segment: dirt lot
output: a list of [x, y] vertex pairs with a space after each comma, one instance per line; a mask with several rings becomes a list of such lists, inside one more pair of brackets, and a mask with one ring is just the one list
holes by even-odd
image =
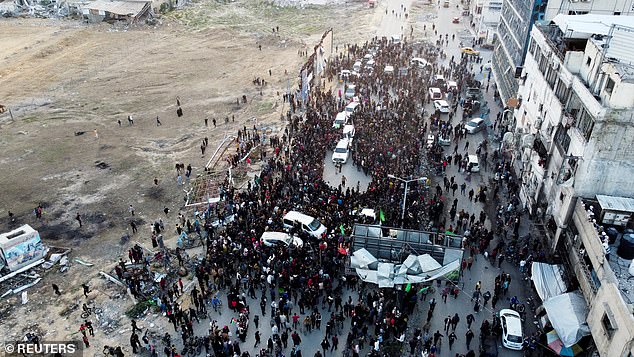
[[[18, 223], [28, 223], [38, 230], [46, 243], [74, 248], [70, 259], [77, 257], [96, 264], [91, 268], [74, 263], [65, 274], [54, 272], [29, 291], [30, 303], [20, 307], [15, 296], [0, 302], [0, 326], [9, 338], [21, 338], [29, 330], [39, 331], [48, 340], [78, 337], [79, 311], [61, 315], [71, 304], [84, 301], [80, 285], [88, 281], [94, 291], [90, 297], [103, 306], [112, 321], [118, 321], [123, 307], [130, 304], [121, 291], [98, 277], [98, 271], [111, 268], [121, 255], [126, 256], [127, 247], [119, 245], [119, 238], [129, 227], [128, 204], [135, 205], [137, 222], [149, 224], [162, 215], [168, 228], [176, 223], [176, 215], [182, 203], [183, 192], [176, 184], [173, 166], [176, 162], [191, 163], [195, 174], [200, 171], [225, 133], [235, 134], [243, 125], [252, 127], [255, 122], [275, 130], [283, 129], [280, 114], [286, 111], [280, 95], [295, 78], [304, 58], [298, 55], [299, 49], [312, 48], [327, 28], [334, 27], [335, 44], [365, 40], [371, 27], [379, 20], [378, 9], [367, 9], [363, 2], [316, 7], [277, 7], [268, 3], [244, 0], [224, 5], [213, 1], [195, 2], [186, 8], [162, 17], [158, 26], [113, 27], [106, 24], [89, 25], [64, 20], [12, 19], [0, 21], [0, 41], [2, 48], [0, 63], [0, 103], [12, 109], [13, 121], [8, 113], [0, 114], [0, 221], [3, 232], [8, 228], [8, 210], [16, 215]], [[134, 239], [148, 246], [149, 229], [143, 224]], [[261, 94], [251, 81], [258, 76], [270, 83]], [[205, 136], [210, 142], [206, 157], [201, 157], [200, 143]], [[40, 203], [44, 208], [44, 217], [38, 221], [31, 212]], [[176, 96], [181, 98], [184, 117], [176, 117]], [[53, 282], [60, 286], [63, 294], [58, 299], [50, 289]], [[248, 104], [234, 104], [243, 94], [249, 98]], [[79, 212], [85, 223], [81, 229], [74, 217]], [[165, 205], [173, 211], [166, 219], [162, 212]], [[134, 126], [128, 126], [127, 115], [134, 117]], [[129, 321], [124, 319], [120, 323], [129, 330]], [[218, 128], [212, 126], [212, 117], [218, 121]], [[204, 118], [209, 118], [209, 128], [204, 127]], [[236, 119], [224, 124], [226, 116]], [[270, 30], [279, 25], [278, 35]], [[156, 176], [159, 180], [158, 187], [152, 182]], [[163, 125], [156, 126], [157, 115]], [[109, 338], [118, 339], [116, 331]]]

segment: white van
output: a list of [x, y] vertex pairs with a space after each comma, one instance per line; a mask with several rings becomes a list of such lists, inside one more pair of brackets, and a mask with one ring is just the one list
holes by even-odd
[[283, 226], [288, 229], [296, 227], [318, 239], [321, 239], [322, 235], [326, 232], [326, 227], [322, 224], [316, 219], [312, 217], [296, 211], [289, 211], [283, 218]]
[[349, 117], [354, 113], [356, 112], [357, 108], [360, 104], [359, 102], [350, 102], [345, 108], [345, 112], [348, 117]]
[[339, 141], [336, 146], [336, 147], [333, 151], [332, 158], [332, 162], [336, 164], [338, 163], [342, 164], [346, 164], [349, 154], [349, 139], [345, 138], [340, 140]]
[[477, 155], [468, 155], [468, 160], [467, 171], [470, 172], [476, 173], [480, 171], [479, 162]]
[[339, 128], [343, 126], [347, 123], [348, 115], [345, 111], [344, 111], [337, 114], [332, 126], [334, 127], [332, 128]]

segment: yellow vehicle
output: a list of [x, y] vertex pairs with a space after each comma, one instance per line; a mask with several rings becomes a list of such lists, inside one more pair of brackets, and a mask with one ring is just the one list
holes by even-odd
[[463, 47], [462, 49], [461, 47], [461, 52], [466, 54], [473, 55], [479, 55], [480, 53], [480, 52], [470, 47]]

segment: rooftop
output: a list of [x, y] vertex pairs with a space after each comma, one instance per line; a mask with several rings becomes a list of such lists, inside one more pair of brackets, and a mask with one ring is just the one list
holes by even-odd
[[625, 77], [629, 76], [634, 70], [629, 66], [634, 64], [634, 54], [631, 50], [634, 46], [634, 17], [630, 16], [600, 15], [589, 14], [585, 15], [569, 15], [559, 14], [551, 21], [538, 24], [539, 28], [562, 61], [567, 51], [584, 51], [588, 40], [593, 41], [598, 47], [603, 48], [605, 58], [609, 61], [620, 65], [619, 68]]
[[[600, 195], [596, 195], [597, 200], [587, 199], [583, 200], [588, 216], [590, 223], [594, 226], [597, 240], [602, 244], [609, 242], [610, 229], [615, 228], [604, 224], [599, 221], [599, 213], [601, 209], [625, 212], [629, 212], [633, 200], [628, 198]], [[634, 307], [634, 275], [630, 274], [629, 269], [632, 259], [624, 259], [617, 254], [621, 239], [622, 234], [618, 233], [616, 238], [612, 244], [609, 244], [606, 250], [606, 258], [617, 282], [619, 290], [626, 304], [630, 307], [630, 312]]]

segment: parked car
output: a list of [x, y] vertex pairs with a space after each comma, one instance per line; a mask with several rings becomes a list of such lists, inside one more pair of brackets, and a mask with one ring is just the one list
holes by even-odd
[[471, 120], [465, 125], [465, 128], [469, 134], [474, 134], [484, 129], [486, 126], [484, 119], [480, 118], [476, 118]]
[[350, 78], [352, 74], [353, 73], [349, 70], [342, 70], [340, 74], [340, 79], [344, 81], [348, 81]]
[[344, 138], [344, 139], [339, 140], [333, 152], [332, 158], [332, 162], [334, 163], [338, 163], [345, 164], [347, 161], [349, 154], [349, 140]]
[[435, 136], [433, 134], [429, 134], [427, 137], [427, 146], [428, 148], [432, 147], [435, 142]]
[[451, 144], [451, 139], [443, 136], [440, 136], [438, 139], [438, 144], [442, 146], [450, 146]]
[[479, 162], [478, 157], [477, 155], [468, 155], [468, 160], [467, 171], [470, 172], [475, 173], [480, 172]]
[[417, 66], [420, 69], [422, 69], [428, 66], [429, 65], [428, 61], [422, 58], [415, 57], [410, 60], [410, 64], [413, 65]]
[[522, 323], [519, 313], [510, 309], [504, 309], [499, 312], [502, 331], [502, 343], [504, 347], [514, 350], [521, 350], [523, 342]]
[[475, 99], [479, 99], [481, 96], [481, 92], [480, 88], [472, 87], [466, 89], [466, 97], [474, 98]]
[[314, 237], [320, 239], [327, 230], [325, 226], [318, 220], [310, 216], [297, 211], [289, 211], [283, 218], [283, 224], [286, 229], [292, 229], [294, 226]]
[[450, 91], [458, 90], [458, 85], [456, 81], [447, 81], [447, 89], [448, 93]]
[[470, 55], [479, 55], [480, 53], [480, 52], [476, 50], [471, 47], [463, 47], [462, 49], [461, 47], [461, 52]]
[[450, 111], [450, 107], [448, 102], [444, 100], [435, 100], [434, 102], [434, 106], [436, 110], [440, 111], [442, 113], [449, 113]]
[[388, 75], [392, 75], [394, 72], [394, 67], [390, 65], [386, 65], [384, 69], [384, 73]]
[[297, 248], [302, 248], [304, 243], [300, 238], [296, 236], [292, 237], [287, 233], [283, 232], [271, 232], [267, 231], [262, 234], [260, 242], [264, 245], [271, 247], [287, 247], [291, 246]]
[[440, 88], [435, 87], [431, 87], [428, 91], [429, 92], [429, 96], [431, 100], [436, 100], [443, 99], [443, 94]]

